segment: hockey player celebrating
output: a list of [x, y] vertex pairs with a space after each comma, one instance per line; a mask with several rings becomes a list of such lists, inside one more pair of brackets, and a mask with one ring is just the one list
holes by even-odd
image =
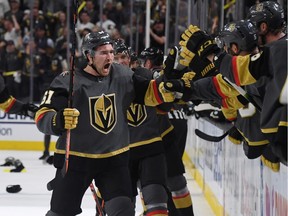
[[[166, 102], [172, 102], [175, 94], [164, 91], [162, 82], [155, 80], [148, 80], [136, 75], [129, 68], [119, 64], [113, 63], [114, 57], [113, 41], [108, 33], [101, 31], [87, 34], [83, 40], [82, 51], [87, 60], [87, 66], [83, 69], [77, 69], [74, 74], [73, 101], [73, 108], [67, 108], [69, 92], [69, 72], [64, 72], [54, 79], [45, 95], [35, 118], [38, 129], [45, 134], [58, 135], [53, 165], [57, 168], [51, 201], [51, 207], [46, 216], [76, 215], [81, 213], [81, 201], [86, 190], [93, 179], [105, 202], [105, 210], [109, 216], [134, 216], [134, 208], [132, 202], [131, 182], [128, 168], [129, 158], [129, 136], [127, 118], [127, 109], [133, 101], [142, 104], [153, 106]], [[70, 133], [69, 166], [64, 177], [61, 172], [64, 163], [67, 129], [71, 129]]]
[[[283, 32], [285, 25], [283, 8], [277, 2], [267, 1], [254, 6], [250, 10], [250, 18], [255, 23], [258, 28], [258, 33], [264, 42], [270, 42], [261, 48], [261, 52], [254, 55], [238, 56], [233, 56], [221, 51], [220, 50], [210, 36], [205, 33], [195, 26], [190, 26], [182, 36], [183, 40], [179, 43], [187, 50], [203, 59], [207, 58], [214, 63], [221, 73], [223, 75], [238, 86], [249, 85], [254, 83], [262, 77], [268, 78], [268, 82], [264, 87], [270, 90], [263, 93], [263, 104], [261, 114], [261, 129], [270, 143], [274, 154], [285, 164], [287, 163], [287, 103], [281, 103], [280, 99], [287, 76], [287, 43], [285, 34]], [[271, 41], [274, 37], [274, 42]]]

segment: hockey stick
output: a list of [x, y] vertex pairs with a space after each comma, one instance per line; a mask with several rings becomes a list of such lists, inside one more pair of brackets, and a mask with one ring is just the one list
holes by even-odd
[[[225, 81], [230, 85], [242, 95], [247, 101], [248, 102], [250, 102], [260, 113], [262, 109], [257, 103], [242, 87], [238, 86], [234, 83], [230, 81], [227, 77], [222, 76], [224, 81]], [[214, 136], [207, 134], [202, 131], [198, 130], [200, 129], [195, 129], [195, 134], [199, 137], [205, 140], [213, 142], [218, 142], [220, 141], [228, 135], [230, 129], [223, 134], [224, 135], [218, 136]]]
[[222, 135], [220, 136], [214, 136], [207, 134], [203, 132], [198, 129], [195, 129], [195, 134], [202, 139], [207, 140], [205, 141], [215, 142], [219, 142], [223, 139], [228, 135], [229, 131], [231, 128]]
[[[73, 105], [73, 93], [74, 75], [75, 61], [76, 39], [76, 30], [77, 32], [76, 26], [78, 14], [78, 8], [79, 4], [78, 0], [68, 0], [67, 3], [67, 25], [69, 30], [71, 29], [72, 37], [72, 46], [71, 50], [69, 70], [70, 72], [69, 86], [68, 101], [68, 108], [71, 108]], [[67, 130], [66, 139], [65, 154], [65, 158], [64, 165], [62, 171], [62, 177], [63, 175], [64, 177], [68, 170], [69, 164], [70, 142], [70, 134], [71, 136], [70, 130]], [[92, 182], [89, 186], [93, 194], [94, 199], [96, 203], [96, 206], [101, 216], [104, 216], [104, 213], [102, 209], [93, 184]], [[73, 11], [73, 17], [70, 17], [70, 10]], [[69, 32], [67, 41], [70, 42], [70, 32]], [[69, 45], [67, 48], [67, 53], [69, 53]], [[70, 5], [70, 1], [74, 2]]]
[[243, 88], [230, 81], [227, 77], [223, 76], [222, 76], [224, 80], [225, 81], [229, 84], [236, 90], [249, 102], [250, 102], [260, 113], [262, 109], [252, 97], [250, 96], [249, 95]]
[[91, 183], [89, 186], [92, 193], [95, 201], [96, 203], [96, 208], [98, 209], [99, 215], [100, 216], [105, 216], [105, 214], [98, 198], [97, 193], [94, 186], [92, 182]]
[[[71, 108], [73, 103], [73, 92], [74, 72], [75, 59], [76, 39], [76, 25], [78, 13], [77, 11], [78, 5], [78, 0], [68, 0], [67, 3], [67, 24], [69, 31], [71, 28], [72, 38], [72, 47], [69, 51], [69, 46], [67, 48], [67, 53], [71, 51], [69, 68], [70, 74], [69, 84], [68, 103], [68, 108]], [[62, 174], [64, 177], [68, 170], [69, 163], [70, 143], [70, 138], [71, 132], [70, 134], [70, 129], [68, 129], [66, 135], [65, 157], [64, 165], [62, 170]], [[68, 35], [67, 42], [70, 43], [70, 32], [68, 32]], [[74, 11], [73, 12], [73, 17], [71, 17], [71, 12], [70, 10]], [[70, 1], [74, 2], [72, 3], [74, 4], [70, 4]]]

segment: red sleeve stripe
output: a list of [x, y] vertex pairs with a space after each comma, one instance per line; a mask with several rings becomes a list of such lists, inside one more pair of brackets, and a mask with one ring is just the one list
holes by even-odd
[[227, 104], [225, 99], [222, 99], [222, 107], [227, 108], [228, 108], [228, 104]]
[[10, 110], [13, 106], [15, 104], [16, 100], [14, 97], [13, 99], [7, 108], [6, 110], [5, 108], [5, 111], [6, 113], [10, 111]]
[[237, 56], [233, 56], [232, 59], [232, 70], [235, 82], [236, 85], [240, 86], [241, 84], [240, 85], [239, 73], [237, 65]]
[[160, 98], [158, 87], [157, 84], [155, 80], [153, 80], [152, 83], [153, 91], [155, 98], [160, 105], [163, 101], [161, 100], [161, 96]]
[[222, 92], [218, 81], [216, 77], [214, 76], [212, 79], [214, 85], [217, 92], [222, 98], [226, 98], [227, 96]]
[[36, 125], [38, 122], [38, 121], [42, 119], [45, 113], [42, 113], [42, 115], [41, 113], [35, 121]]
[[147, 213], [147, 216], [163, 215], [168, 215], [168, 214], [167, 210], [157, 210]]

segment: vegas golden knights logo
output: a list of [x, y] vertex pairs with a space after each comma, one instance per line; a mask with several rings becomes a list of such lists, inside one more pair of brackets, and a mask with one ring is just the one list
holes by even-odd
[[108, 95], [102, 95], [98, 97], [93, 97], [89, 98], [90, 119], [90, 122], [93, 127], [102, 133], [107, 134], [115, 127], [117, 120], [116, 111], [115, 94], [112, 94]]
[[127, 115], [128, 123], [130, 126], [136, 127], [142, 124], [147, 117], [147, 114], [146, 109], [144, 105], [136, 104], [132, 103], [127, 111]]

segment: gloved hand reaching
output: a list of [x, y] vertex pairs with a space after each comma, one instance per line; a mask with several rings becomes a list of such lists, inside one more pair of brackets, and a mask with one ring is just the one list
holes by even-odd
[[186, 70], [187, 66], [186, 62], [181, 61], [180, 58], [180, 50], [175, 46], [171, 48], [167, 57], [164, 63], [163, 68], [163, 73], [166, 79], [177, 79], [181, 78]]
[[67, 129], [73, 129], [77, 127], [78, 121], [78, 117], [80, 114], [80, 112], [75, 108], [66, 108], [57, 112], [54, 116], [52, 122], [52, 126], [55, 132], [57, 133], [65, 131]]
[[[174, 79], [168, 80], [164, 82], [164, 88], [168, 91], [175, 92], [177, 93], [176, 96], [177, 99], [181, 99], [184, 101], [189, 101], [188, 97], [192, 94], [193, 90], [193, 85], [192, 80], [195, 75], [195, 73], [193, 72], [186, 72], [181, 79]], [[182, 94], [179, 94], [180, 93]]]
[[36, 117], [35, 116], [35, 113], [38, 111], [39, 107], [34, 104], [30, 103], [26, 103], [25, 105], [24, 103], [20, 114], [23, 115], [28, 116], [32, 118]]
[[205, 32], [200, 30], [197, 26], [190, 25], [184, 32], [181, 36], [182, 39], [179, 43], [182, 47], [186, 48], [193, 53], [197, 55], [202, 59], [206, 58], [209, 54], [216, 53], [220, 52], [220, 49], [215, 42], [212, 37]]

